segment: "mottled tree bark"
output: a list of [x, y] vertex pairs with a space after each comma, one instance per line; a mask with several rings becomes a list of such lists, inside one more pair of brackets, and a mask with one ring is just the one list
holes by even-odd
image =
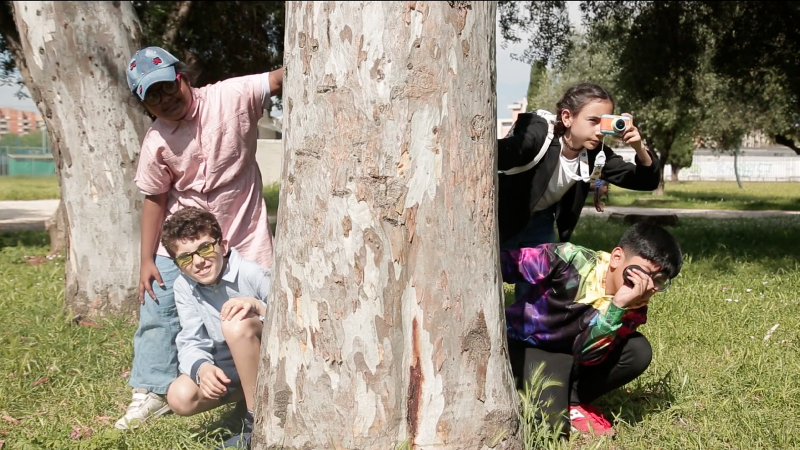
[[87, 314], [136, 310], [139, 263], [139, 224], [142, 199], [133, 181], [140, 143], [149, 119], [130, 105], [125, 72], [128, 59], [136, 50], [140, 31], [137, 17], [130, 2], [13, 2], [14, 16], [24, 58], [14, 57], [37, 105], [42, 113], [51, 139], [61, 191], [67, 229], [66, 295], [68, 304], [77, 312]]
[[284, 158], [273, 283], [265, 328], [257, 396], [255, 448], [393, 448], [407, 443], [412, 448], [519, 448], [517, 400], [507, 356], [496, 221], [495, 2], [311, 2], [287, 2]]

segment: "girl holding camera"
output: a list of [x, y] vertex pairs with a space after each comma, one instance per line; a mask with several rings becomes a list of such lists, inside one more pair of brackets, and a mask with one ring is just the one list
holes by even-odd
[[[614, 109], [614, 99], [605, 89], [595, 83], [581, 83], [569, 88], [557, 105], [557, 117], [549, 147], [535, 166], [528, 170], [511, 175], [503, 174], [499, 175], [499, 222], [501, 247], [505, 250], [536, 246], [545, 243], [557, 242], [554, 226], [558, 228], [558, 238], [562, 243], [569, 240], [575, 228], [592, 185], [601, 180], [623, 188], [641, 191], [651, 191], [657, 189], [660, 179], [659, 162], [655, 154], [644, 148], [640, 134], [630, 114], [616, 116], [626, 124], [624, 131], [615, 131], [613, 125], [620, 120], [608, 120]], [[548, 120], [535, 113], [521, 113], [508, 135], [498, 141], [498, 168], [501, 172], [530, 164], [542, 148], [548, 134]], [[635, 163], [628, 162], [602, 143], [603, 134], [614, 134], [636, 151]], [[515, 290], [518, 297], [523, 294], [529, 285], [523, 282], [517, 284]]]
[[[499, 186], [499, 220], [501, 251], [512, 251], [556, 242], [555, 225], [561, 242], [569, 241], [577, 223], [592, 185], [600, 188], [600, 180], [631, 190], [651, 191], [657, 188], [660, 180], [659, 163], [655, 155], [644, 148], [640, 135], [631, 115], [613, 116], [614, 103], [610, 93], [594, 83], [582, 83], [569, 88], [557, 105], [557, 116], [554, 124], [537, 113], [521, 114], [506, 137], [499, 140], [498, 152]], [[569, 406], [569, 427], [583, 433], [614, 434], [610, 424], [593, 408], [586, 410]], [[516, 303], [531, 307], [542, 293], [541, 287], [537, 290], [522, 277], [517, 277], [515, 288]], [[627, 162], [602, 143], [603, 134], [613, 134], [635, 150], [635, 163]], [[551, 375], [555, 367], [545, 367], [545, 374]], [[521, 362], [511, 352], [512, 365]], [[646, 347], [638, 350], [643, 356], [650, 347]]]

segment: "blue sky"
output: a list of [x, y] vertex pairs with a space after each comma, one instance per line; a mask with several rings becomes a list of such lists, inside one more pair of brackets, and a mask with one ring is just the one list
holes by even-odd
[[[521, 54], [528, 45], [527, 36], [521, 36], [522, 42], [518, 44], [509, 44], [506, 49], [501, 48], [501, 39], [498, 26], [497, 31], [497, 52], [496, 56], [497, 82], [497, 105], [498, 119], [510, 117], [509, 105], [526, 96], [530, 67], [511, 58], [512, 53]], [[14, 95], [17, 91], [17, 87], [0, 86], [0, 107], [9, 107], [24, 110], [37, 111], [36, 105], [30, 98], [22, 100], [16, 99]], [[580, 26], [578, 2], [568, 2], [568, 10], [570, 14], [570, 20], [576, 28]]]

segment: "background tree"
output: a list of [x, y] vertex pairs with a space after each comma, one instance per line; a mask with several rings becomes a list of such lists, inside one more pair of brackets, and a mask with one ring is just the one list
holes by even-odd
[[119, 63], [119, 55], [129, 55], [137, 48], [139, 28], [138, 20], [129, 2], [13, 2], [14, 30], [5, 29], [5, 42], [14, 51], [14, 59], [44, 119], [50, 134], [57, 173], [59, 177], [68, 234], [66, 273], [66, 297], [71, 307], [79, 312], [97, 312], [129, 309], [136, 304], [136, 291], [140, 200], [132, 190], [140, 137], [148, 125], [143, 115], [127, 104], [125, 65]]
[[283, 65], [284, 1], [240, 1], [218, 2], [184, 1], [138, 1], [133, 3], [143, 25], [144, 38], [143, 45], [161, 46], [193, 66], [199, 73], [197, 84], [201, 86], [227, 78], [273, 70]]
[[[582, 19], [595, 48], [612, 48], [622, 77], [620, 86], [631, 91], [631, 104], [646, 103], [657, 97], [663, 97], [650, 105], [657, 109], [676, 106], [681, 108], [663, 116], [689, 117], [701, 94], [693, 86], [707, 51], [709, 59], [708, 72], [737, 81], [725, 95], [738, 97], [750, 107], [765, 105], [763, 99], [768, 99], [769, 120], [762, 123], [760, 130], [771, 136], [777, 144], [788, 146], [800, 155], [797, 141], [800, 136], [800, 62], [795, 56], [800, 53], [800, 29], [796, 25], [800, 19], [800, 1], [771, 2], [653, 1], [581, 1]], [[548, 47], [546, 52], [533, 49], [515, 57], [527, 63], [537, 60], [552, 62], [567, 55], [571, 42], [567, 37], [564, 2], [551, 1], [499, 2], [502, 38], [518, 43], [520, 33], [530, 33], [530, 42]], [[674, 118], [668, 123], [660, 124], [650, 133], [659, 152], [669, 149], [669, 140], [674, 139], [677, 122]], [[532, 21], [528, 20], [533, 13], [548, 18]], [[767, 86], [761, 82], [766, 79], [772, 80]], [[673, 103], [669, 98], [681, 99]]]
[[495, 61], [495, 2], [309, 2], [287, 2], [284, 161], [270, 312], [266, 320], [258, 392], [255, 448], [328, 448], [332, 442], [344, 448], [395, 448], [404, 442], [411, 448], [519, 448], [517, 401], [507, 357], [494, 197], [496, 132]]
[[692, 128], [684, 130], [680, 130], [677, 137], [673, 142], [669, 152], [669, 158], [665, 163], [671, 165], [671, 182], [679, 182], [679, 174], [681, 169], [691, 167], [695, 148], [695, 139]]
[[540, 61], [535, 61], [531, 64], [530, 79], [526, 97], [528, 102], [527, 111], [532, 111], [537, 109], [532, 102], [538, 95], [540, 91], [544, 88], [547, 81], [547, 68], [544, 62]]

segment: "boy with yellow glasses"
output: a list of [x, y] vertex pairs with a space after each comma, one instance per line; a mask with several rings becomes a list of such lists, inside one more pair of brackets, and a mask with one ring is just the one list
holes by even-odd
[[210, 212], [191, 206], [176, 212], [164, 224], [161, 241], [182, 273], [174, 283], [175, 302], [181, 328], [176, 340], [179, 367], [181, 374], [170, 386], [167, 393], [167, 403], [176, 414], [189, 416], [244, 398], [247, 408], [242, 433], [227, 440], [222, 448], [231, 448], [239, 446], [249, 449], [253, 423], [254, 394], [260, 353], [261, 335], [271, 277], [270, 270], [245, 259], [223, 239], [219, 223]]

